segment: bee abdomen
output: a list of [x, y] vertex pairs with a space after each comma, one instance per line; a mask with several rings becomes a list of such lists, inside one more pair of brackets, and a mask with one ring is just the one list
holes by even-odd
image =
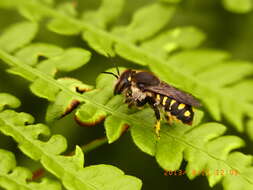
[[194, 114], [194, 113], [191, 106], [187, 105], [189, 106], [185, 106], [187, 107], [176, 116], [176, 117], [184, 123], [187, 124], [191, 125], [193, 120]]
[[163, 97], [163, 100], [161, 100], [161, 103], [164, 107], [166, 112], [170, 112], [171, 115], [176, 117], [179, 120], [186, 124], [187, 124], [191, 125], [194, 115], [194, 113], [192, 109], [192, 106], [188, 105], [178, 102], [175, 100], [168, 97]]

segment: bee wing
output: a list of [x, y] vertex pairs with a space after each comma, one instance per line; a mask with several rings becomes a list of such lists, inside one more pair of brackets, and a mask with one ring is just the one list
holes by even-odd
[[158, 85], [154, 86], [146, 86], [145, 85], [144, 90], [154, 92], [163, 95], [167, 96], [174, 99], [179, 102], [182, 103], [189, 105], [191, 105], [195, 107], [200, 107], [201, 105], [198, 100], [197, 100], [191, 95], [176, 88], [167, 84], [168, 83], [162, 82]]

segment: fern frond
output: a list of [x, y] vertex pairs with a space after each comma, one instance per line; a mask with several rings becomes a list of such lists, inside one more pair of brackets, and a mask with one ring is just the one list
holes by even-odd
[[[40, 44], [31, 44], [23, 48], [16, 52], [16, 56], [25, 63], [32, 66], [45, 73], [53, 77], [55, 76], [57, 72], [62, 71], [69, 72], [77, 69], [86, 64], [89, 60], [91, 55], [90, 52], [80, 48], [70, 48], [65, 50], [55, 45], [39, 43]], [[37, 77], [34, 73], [19, 67], [11, 67], [7, 72], [21, 76], [33, 82], [30, 87], [32, 92], [40, 97], [50, 99], [48, 100], [54, 101], [59, 90], [58, 88], [49, 84], [41, 79], [37, 78]], [[45, 58], [45, 60], [39, 62], [39, 57]]]
[[32, 190], [36, 189], [41, 190], [47, 189], [52, 190], [58, 190], [62, 189], [60, 183], [55, 180], [52, 180], [47, 178], [43, 178], [41, 182], [29, 182], [32, 176], [32, 172], [27, 169], [22, 167], [16, 166], [16, 161], [13, 153], [10, 152], [2, 149], [0, 149], [0, 155], [1, 159], [0, 166], [0, 187], [2, 187], [8, 190]]
[[26, 21], [24, 22], [17, 23], [13, 25], [6, 29], [0, 37], [0, 48], [8, 52], [12, 52], [25, 45], [29, 43], [34, 38], [37, 33], [38, 28], [38, 24], [37, 23], [29, 22]]
[[[177, 125], [169, 126], [162, 126], [161, 138], [158, 142], [151, 138], [154, 135], [152, 131], [147, 129], [140, 125], [131, 128], [131, 134], [136, 145], [143, 151], [154, 156], [161, 167], [168, 171], [178, 170], [184, 158], [187, 162], [186, 171], [186, 175], [191, 179], [195, 178], [198, 175], [206, 175], [211, 187], [221, 181], [225, 189], [229, 190], [232, 189], [250, 189], [253, 187], [252, 172], [253, 167], [252, 156], [247, 156], [237, 152], [230, 152], [244, 144], [242, 140], [235, 136], [220, 136], [225, 133], [226, 128], [222, 125], [217, 123], [207, 123], [198, 125], [193, 128], [188, 128], [184, 126]], [[134, 117], [146, 118], [151, 114], [147, 111], [143, 111]], [[232, 188], [230, 182], [237, 185]], [[248, 158], [242, 160], [238, 157]], [[239, 161], [242, 165], [238, 165]], [[241, 155], [239, 156], [233, 156], [235, 155]]]
[[[69, 113], [79, 105], [82, 100], [74, 97], [73, 95], [70, 95], [62, 91], [59, 91], [56, 96], [55, 100], [50, 103], [47, 110], [46, 115], [46, 120], [47, 122], [51, 122], [61, 118]], [[63, 85], [69, 88], [71, 91], [81, 93], [81, 94], [86, 92], [92, 89], [93, 87], [82, 83], [82, 82], [76, 79], [72, 78], [61, 78], [56, 80]]]
[[[60, 19], [52, 19], [47, 25], [50, 30], [63, 35], [74, 35], [80, 33], [81, 31], [80, 27], [79, 27], [68, 22], [64, 22]], [[77, 14], [77, 13], [74, 6], [72, 2], [66, 2], [57, 7], [58, 10], [69, 17], [70, 17], [74, 18]]]
[[[155, 4], [148, 5], [141, 8], [134, 13], [132, 20], [130, 24], [126, 26], [116, 27], [115, 26], [112, 32], [112, 33], [118, 36], [120, 36], [127, 41], [133, 42], [142, 41], [151, 37], [158, 32], [163, 28], [164, 28], [171, 19], [173, 15], [174, 11], [174, 7], [172, 6], [165, 6], [159, 3], [153, 3]], [[88, 37], [84, 39], [88, 40]]]
[[4, 108], [5, 110], [5, 107], [16, 108], [20, 106], [21, 104], [21, 102], [15, 97], [9, 94], [5, 93], [0, 93], [0, 110], [1, 112]]
[[[161, 57], [165, 53], [152, 54], [146, 47], [148, 42], [149, 46], [160, 46], [161, 51], [169, 52], [177, 47], [184, 47], [181, 41], [172, 39], [170, 37], [171, 33], [167, 32], [168, 41], [163, 41], [157, 44], [157, 40], [152, 42], [152, 36], [158, 32], [164, 27], [166, 23], [170, 21], [174, 8], [172, 5], [157, 4], [152, 4], [142, 8], [134, 14], [132, 22], [129, 25], [120, 27], [116, 27], [110, 32], [103, 28], [107, 22], [106, 20], [103, 24], [98, 26], [84, 20], [79, 20], [73, 17], [70, 17], [62, 12], [53, 10], [53, 9], [38, 2], [39, 1], [22, 1], [22, 6], [34, 7], [38, 12], [49, 16], [54, 19], [62, 20], [63, 24], [70, 24], [80, 28], [83, 33], [83, 37], [93, 49], [106, 56], [110, 55], [112, 56], [116, 54], [135, 63], [149, 66], [150, 70], [157, 74], [161, 79], [195, 95], [199, 98], [215, 120], [220, 121], [222, 115], [229, 120], [238, 131], [244, 131], [243, 123], [243, 119], [246, 115], [252, 118], [251, 110], [252, 104], [244, 99], [238, 102], [238, 99], [226, 91], [227, 84], [220, 86], [210, 86], [199, 78], [195, 77], [195, 73], [189, 73], [176, 64], [168, 64], [173, 57]], [[243, 77], [250, 75], [252, 75], [252, 67], [249, 65], [236, 72]], [[192, 47], [196, 47], [202, 40], [202, 35], [195, 31], [195, 36], [199, 36], [193, 41], [189, 40], [188, 45], [192, 43]], [[231, 81], [234, 76], [227, 73], [224, 76], [232, 82], [234, 82], [229, 84], [231, 91], [234, 84], [240, 84], [239, 80]], [[219, 74], [221, 67], [216, 69], [217, 64], [210, 63], [210, 68], [214, 68], [214, 75]], [[152, 23], [157, 23], [156, 28], [145, 19], [152, 13], [152, 15], [158, 15], [152, 17]], [[99, 10], [92, 13], [93, 16], [101, 19], [102, 15]], [[237, 108], [237, 114], [228, 111], [232, 108]], [[161, 36], [156, 36], [156, 38], [162, 38], [163, 33]], [[171, 34], [178, 35], [177, 31]], [[196, 68], [199, 63], [192, 67]], [[107, 6], [102, 6], [103, 10]], [[202, 67], [206, 61], [203, 61]], [[239, 65], [238, 61], [235, 65]], [[201, 70], [198, 74], [202, 74]], [[187, 57], [185, 59], [189, 60]]]
[[109, 0], [102, 0], [101, 3], [100, 7], [96, 10], [84, 12], [82, 15], [82, 19], [87, 22], [89, 22], [94, 25], [98, 26], [100, 28], [105, 28], [116, 19], [118, 18], [121, 13], [124, 6], [125, 2], [124, 0], [113, 1]]
[[[26, 72], [31, 73], [39, 79], [43, 81], [47, 84], [52, 86], [52, 88], [60, 90], [70, 96], [73, 97], [81, 102], [84, 102], [88, 104], [91, 104], [97, 108], [98, 108], [119, 118], [128, 120], [133, 123], [137, 122], [138, 123], [142, 123], [142, 122], [131, 118], [126, 114], [120, 114], [122, 113], [116, 111], [110, 107], [103, 104], [92, 98], [91, 97], [88, 93], [81, 94], [71, 90], [69, 87], [62, 84], [58, 82], [49, 75], [39, 70], [21, 62], [20, 60], [13, 56], [1, 50], [0, 51], [0, 58], [5, 61], [8, 65], [13, 66], [20, 68]], [[104, 85], [104, 83], [108, 79], [104, 78], [102, 85]], [[50, 96], [44, 96], [44, 98], [49, 99], [50, 101]], [[42, 96], [43, 95], [39, 94], [37, 95], [42, 97]], [[39, 87], [38, 85], [38, 89], [43, 90]], [[110, 88], [111, 93], [112, 92], [112, 88]], [[56, 94], [57, 94], [55, 90], [54, 96]], [[42, 94], [45, 92], [41, 92]]]
[[34, 120], [32, 116], [26, 113], [18, 113], [12, 110], [6, 110], [0, 113], [0, 131], [6, 135], [10, 136], [17, 141], [19, 147], [26, 155], [35, 160], [39, 160], [45, 168], [61, 180], [64, 186], [68, 189], [76, 190], [93, 189], [140, 189], [141, 187], [141, 181], [134, 177], [126, 175], [116, 167], [108, 165], [96, 165], [83, 168], [84, 160], [82, 151], [77, 145], [74, 157], [59, 155], [66, 150], [67, 144], [66, 139], [60, 135], [53, 135], [47, 142], [39, 140], [39, 136], [48, 136], [50, 132], [48, 127], [42, 124], [32, 124]]
[[[110, 22], [118, 16], [120, 12], [114, 12], [111, 20], [101, 20], [101, 23], [91, 23], [87, 20], [78, 20], [75, 15], [66, 11], [57, 11], [37, 1], [27, 0], [20, 3], [22, 8], [37, 9], [39, 15], [46, 15], [51, 17], [53, 23], [57, 21], [57, 24], [49, 24], [49, 29], [61, 34], [73, 35], [82, 32], [83, 37], [93, 49], [106, 56], [118, 55], [137, 64], [146, 65], [162, 79], [195, 95], [204, 103], [205, 107], [216, 120], [221, 120], [221, 116], [225, 116], [240, 132], [244, 130], [242, 121], [244, 116], [252, 117], [252, 99], [247, 94], [251, 90], [250, 83], [241, 83], [241, 79], [252, 75], [253, 71], [251, 64], [244, 62], [235, 62], [228, 64], [227, 53], [210, 50], [184, 51], [171, 55], [174, 50], [198, 47], [204, 38], [203, 33], [195, 28], [185, 28], [173, 29], [157, 35], [171, 18], [174, 7], [161, 4], [152, 4], [137, 11], [133, 17], [133, 21], [127, 26], [116, 27], [110, 32], [106, 30]], [[160, 166], [167, 170], [174, 170], [179, 168], [184, 158], [187, 162], [187, 175], [191, 179], [197, 176], [192, 173], [192, 169], [207, 170], [212, 173], [217, 169], [221, 168], [227, 171], [239, 171], [239, 176], [207, 176], [210, 186], [222, 181], [225, 189], [232, 189], [230, 184], [238, 183], [237, 188], [246, 189], [252, 189], [252, 157], [233, 151], [244, 144], [242, 140], [235, 136], [222, 136], [225, 130], [225, 126], [215, 123], [199, 124], [191, 129], [181, 125], [175, 124], [170, 127], [162, 124], [161, 138], [158, 142], [152, 128], [154, 123], [153, 112], [148, 109], [135, 113], [125, 107], [120, 96], [113, 97], [112, 92], [113, 85], [111, 76], [100, 76], [97, 81], [96, 90], [81, 94], [77, 91], [75, 86], [84, 85], [76, 81], [62, 82], [53, 78], [57, 63], [50, 57], [45, 64], [29, 65], [20, 57], [11, 55], [4, 51], [0, 50], [0, 58], [13, 67], [13, 71], [33, 82], [31, 89], [36, 95], [47, 99], [52, 102], [48, 109], [49, 121], [59, 118], [68, 112], [69, 105], [76, 101], [84, 103], [75, 114], [78, 121], [85, 124], [95, 123], [105, 118], [106, 133], [110, 143], [118, 139], [127, 126], [131, 126], [130, 131], [135, 144], [144, 152], [155, 157]], [[41, 161], [44, 167], [61, 179], [67, 188], [74, 185], [61, 176], [64, 166], [59, 164], [58, 160], [54, 157], [67, 159], [59, 155], [64, 149], [64, 141], [59, 145], [51, 145], [45, 150], [38, 146], [33, 148], [38, 152], [34, 155], [25, 148], [21, 149], [28, 155]], [[99, 20], [107, 8], [103, 6], [99, 11], [93, 11], [90, 17]], [[15, 132], [7, 130], [6, 134], [10, 135], [18, 141], [19, 137]], [[149, 22], [145, 22], [151, 13], [155, 16], [149, 20], [157, 24], [153, 28]], [[241, 89], [241, 97], [234, 96], [233, 89]], [[72, 180], [74, 176], [80, 173], [70, 173], [67, 177]], [[56, 143], [64, 138], [53, 136]], [[197, 36], [195, 40], [188, 39], [187, 35]], [[213, 84], [211, 79], [217, 78], [218, 83]], [[60, 149], [48, 153], [52, 147]], [[77, 27], [69, 32], [67, 27]], [[58, 167], [51, 166], [52, 159]], [[75, 161], [67, 167], [74, 168]], [[185, 36], [187, 43], [180, 41]], [[48, 133], [44, 126], [42, 133]], [[80, 187], [86, 184], [78, 181]], [[156, 47], [156, 53], [153, 52], [152, 46]], [[76, 156], [81, 153], [78, 147]], [[7, 112], [9, 116], [15, 112]], [[240, 159], [240, 167], [236, 162]], [[36, 143], [42, 143], [36, 138]], [[3, 119], [10, 119], [6, 115]], [[52, 142], [48, 140], [45, 144]], [[47, 89], [45, 93], [42, 89]]]
[[[229, 163], [228, 159], [231, 154], [231, 151], [242, 146], [244, 141], [234, 136], [225, 136], [219, 137], [225, 132], [225, 127], [219, 124], [213, 123], [207, 123], [199, 126], [192, 129], [178, 124], [171, 127], [164, 125], [161, 132], [161, 138], [158, 142], [152, 128], [155, 119], [149, 117], [153, 114], [151, 110], [146, 110], [129, 115], [129, 110], [118, 106], [122, 100], [121, 98], [115, 97], [111, 99], [107, 98], [106, 103], [96, 102], [85, 109], [89, 111], [98, 105], [106, 112], [112, 113], [112, 116], [107, 117], [105, 124], [109, 124], [114, 123], [115, 130], [107, 133], [108, 137], [112, 142], [120, 136], [125, 124], [132, 126], [130, 130], [135, 144], [143, 151], [156, 157], [158, 163], [166, 170], [177, 169], [179, 168], [184, 157], [189, 162], [187, 169], [189, 178], [195, 178], [190, 173], [193, 167], [195, 169], [206, 170], [213, 172], [220, 168], [224, 169], [226, 171], [230, 171], [234, 170], [240, 173], [240, 179], [247, 188], [252, 188], [253, 181], [244, 174], [242, 170], [234, 165]], [[94, 91], [98, 97], [103, 97], [103, 89], [107, 87], [108, 89], [108, 81], [113, 81], [112, 76], [100, 76], [96, 82], [101, 90], [101, 94]], [[222, 180], [222, 176], [218, 176], [210, 175], [208, 179], [211, 187]], [[88, 95], [89, 91], [80, 97], [85, 101], [86, 97], [89, 97], [88, 101], [88, 105], [94, 101], [91, 97], [94, 97], [94, 94]], [[91, 115], [92, 118], [98, 112], [94, 111]], [[112, 89], [110, 89], [110, 93], [112, 97]], [[64, 91], [65, 91], [65, 88], [60, 88]], [[124, 109], [127, 113], [123, 113]], [[123, 119], [119, 122], [119, 118]], [[141, 122], [145, 119], [145, 123]], [[109, 97], [109, 90], [107, 96]], [[55, 83], [60, 86], [56, 81]], [[17, 62], [16, 65], [20, 65]], [[108, 126], [106, 128], [108, 131]]]

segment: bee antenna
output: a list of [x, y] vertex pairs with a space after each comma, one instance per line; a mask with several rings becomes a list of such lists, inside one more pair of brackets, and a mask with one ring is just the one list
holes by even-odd
[[119, 76], [111, 72], [103, 72], [101, 73], [108, 74], [112, 75], [118, 79], [119, 77]]
[[118, 76], [120, 76], [120, 74], [118, 66], [113, 62], [114, 65], [116, 69]]
[[118, 76], [120, 76], [120, 74], [118, 66], [116, 66], [116, 68]]

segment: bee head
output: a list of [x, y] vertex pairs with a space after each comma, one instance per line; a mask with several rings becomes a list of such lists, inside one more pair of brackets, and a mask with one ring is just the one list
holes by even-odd
[[114, 94], [118, 94], [122, 93], [124, 89], [129, 88], [127, 87], [131, 86], [131, 84], [132, 76], [137, 72], [132, 70], [129, 69], [129, 70], [124, 71], [119, 77], [116, 83], [114, 91]]

